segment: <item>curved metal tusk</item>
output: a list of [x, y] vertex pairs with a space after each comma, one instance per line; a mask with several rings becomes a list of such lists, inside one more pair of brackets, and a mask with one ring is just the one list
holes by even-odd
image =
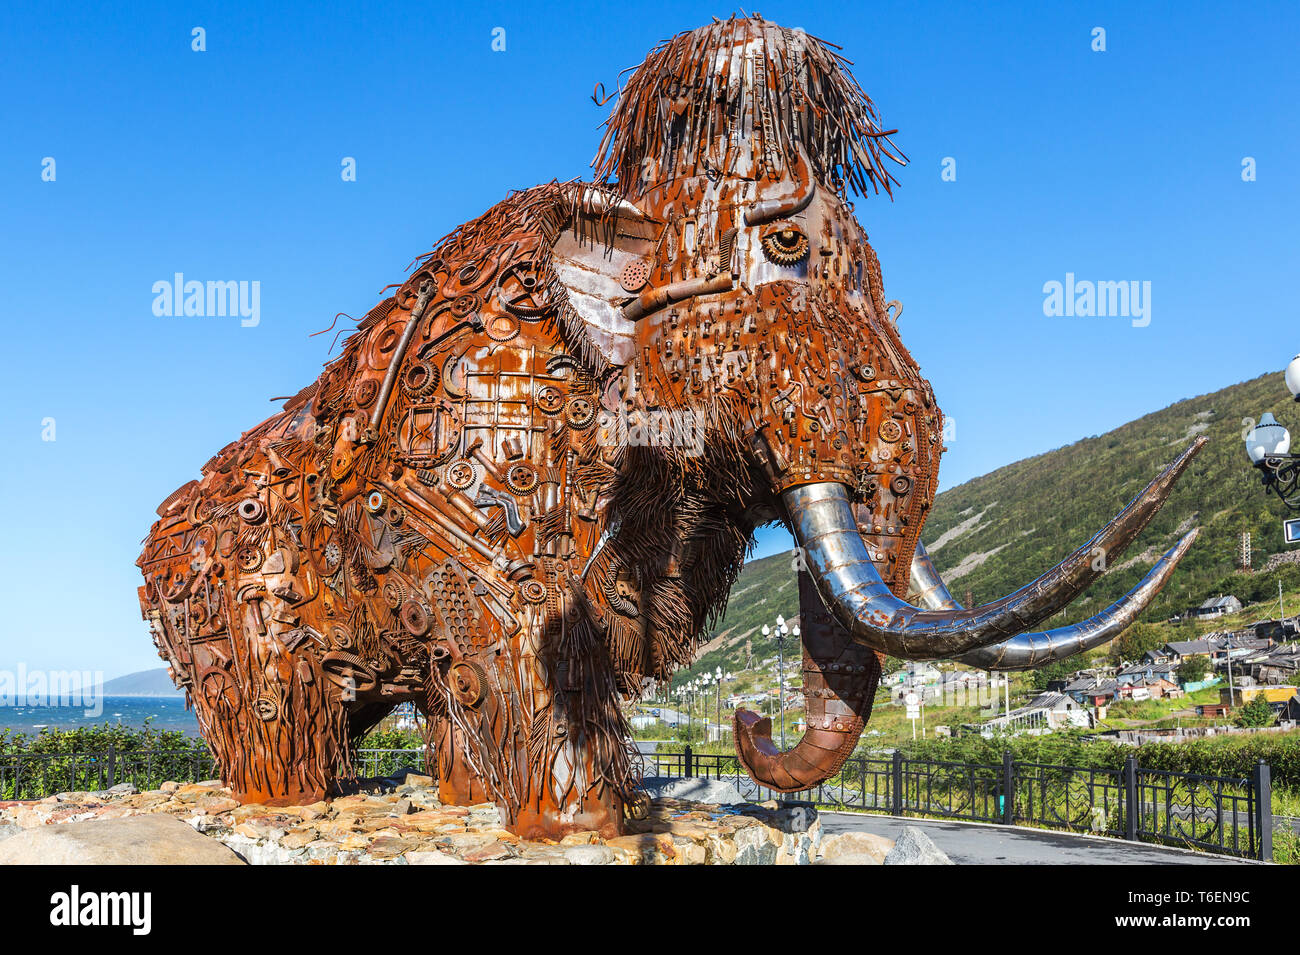
[[782, 494], [796, 541], [804, 550], [810, 572], [827, 607], [858, 641], [891, 655], [915, 659], [953, 657], [1003, 640], [1028, 630], [1061, 609], [1097, 579], [1158, 511], [1175, 481], [1206, 441], [1202, 438], [1193, 443], [1095, 537], [1048, 572], [1006, 598], [972, 609], [923, 610], [896, 598], [882, 580], [859, 533], [845, 487], [823, 482], [789, 489]]
[[923, 544], [918, 540], [910, 570], [908, 602], [929, 610], [964, 609], [952, 596], [936, 569]]
[[806, 571], [798, 572], [801, 642], [803, 646], [803, 692], [806, 706], [805, 731], [793, 747], [782, 753], [772, 738], [771, 719], [745, 709], [736, 710], [733, 720], [733, 739], [737, 755], [749, 776], [761, 785], [778, 792], [797, 792], [811, 789], [837, 774], [853, 752], [869, 716], [880, 676], [880, 661], [875, 653], [852, 638], [825, 609]]
[[954, 657], [958, 661], [980, 669], [998, 671], [1036, 668], [1103, 644], [1122, 633], [1146, 607], [1167, 582], [1177, 565], [1199, 534], [1199, 529], [1192, 529], [1161, 557], [1137, 586], [1126, 595], [1092, 618], [1075, 624], [1038, 633], [1021, 634], [1002, 643], [982, 648]]

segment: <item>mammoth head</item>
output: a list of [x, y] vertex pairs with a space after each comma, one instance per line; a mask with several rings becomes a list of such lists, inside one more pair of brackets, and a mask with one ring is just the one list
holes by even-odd
[[897, 334], [895, 304], [885, 302], [878, 260], [853, 212], [849, 192], [891, 188], [886, 161], [903, 161], [881, 129], [873, 107], [831, 48], [805, 33], [751, 18], [722, 22], [673, 38], [651, 53], [618, 95], [596, 166], [606, 184], [583, 190], [575, 226], [556, 243], [555, 262], [588, 341], [603, 360], [624, 370], [605, 409], [642, 421], [650, 439], [668, 434], [668, 453], [684, 459], [699, 451], [698, 431], [728, 442], [748, 466], [746, 516], [751, 524], [785, 516], [780, 496], [793, 487], [827, 482], [842, 486], [860, 503], [870, 503], [878, 554], [888, 576], [904, 584], [910, 555], [934, 492], [943, 420], [931, 390]]
[[641, 443], [661, 444], [653, 455], [623, 454], [624, 471], [645, 471], [669, 459], [678, 484], [700, 489], [698, 515], [722, 508], [742, 536], [765, 521], [779, 520], [790, 529], [806, 561], [800, 582], [810, 734], [789, 754], [776, 753], [763, 720], [739, 713], [736, 744], [752, 776], [778, 789], [799, 789], [824, 779], [851, 750], [868, 712], [879, 668], [867, 650], [915, 659], [955, 657], [992, 670], [1038, 666], [1117, 635], [1156, 594], [1196, 535], [1193, 530], [1159, 561], [1139, 587], [1092, 621], [1043, 633], [1026, 633], [1081, 593], [1143, 529], [1202, 443], [1197, 441], [1094, 538], [1053, 569], [1005, 598], [969, 610], [956, 605], [933, 571], [918, 540], [935, 492], [944, 421], [931, 389], [897, 333], [898, 303], [886, 302], [877, 258], [855, 216], [849, 194], [891, 189], [885, 161], [904, 162], [842, 58], [814, 37], [753, 18], [721, 22], [671, 39], [652, 52], [619, 92], [595, 166], [602, 183], [581, 188], [573, 227], [555, 246], [555, 266], [582, 326], [576, 331], [596, 360], [617, 369], [604, 398], [606, 412], [641, 423]]

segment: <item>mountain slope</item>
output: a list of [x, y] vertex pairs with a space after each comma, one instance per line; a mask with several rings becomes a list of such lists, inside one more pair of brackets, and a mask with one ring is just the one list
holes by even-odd
[[106, 696], [138, 696], [143, 697], [166, 696], [183, 696], [183, 692], [175, 687], [168, 675], [166, 668], [157, 668], [125, 675], [107, 681], [103, 684], [102, 693]]
[[[1234, 593], [1244, 601], [1275, 595], [1279, 577], [1292, 589], [1300, 582], [1300, 565], [1289, 564], [1271, 573], [1244, 574], [1235, 570], [1241, 531], [1251, 531], [1255, 568], [1262, 568], [1271, 554], [1286, 551], [1279, 524], [1286, 511], [1274, 495], [1266, 495], [1244, 454], [1242, 420], [1272, 410], [1284, 424], [1297, 416], [1277, 372], [1180, 402], [1097, 436], [1011, 464], [939, 494], [922, 537], [956, 598], [965, 603], [968, 589], [976, 602], [995, 599], [1027, 583], [1089, 539], [1200, 433], [1210, 439], [1152, 522], [1101, 580], [1050, 622], [1054, 627], [1098, 612], [1135, 584], [1158, 556], [1192, 525], [1202, 527], [1202, 534], [1147, 615], [1157, 620], [1219, 593]], [[749, 563], [740, 575], [724, 616], [695, 669], [744, 666], [745, 639], [752, 639], [754, 660], [776, 653], [774, 644], [756, 632], [761, 625], [798, 612], [791, 555], [782, 554]], [[797, 658], [798, 647], [787, 646], [787, 653]]]

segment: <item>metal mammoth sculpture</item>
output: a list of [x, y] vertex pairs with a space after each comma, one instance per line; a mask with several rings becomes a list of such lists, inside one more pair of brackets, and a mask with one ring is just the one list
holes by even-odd
[[1006, 598], [966, 610], [953, 602], [918, 542], [935, 490], [943, 423], [930, 386], [900, 339], [877, 259], [848, 198], [892, 187], [886, 161], [903, 162], [842, 58], [824, 41], [751, 17], [719, 21], [660, 44], [620, 89], [597, 157], [595, 182], [544, 185], [516, 193], [438, 242], [401, 286], [362, 318], [339, 358], [278, 413], [229, 444], [161, 505], [141, 558], [141, 604], [159, 650], [193, 705], [224, 778], [245, 801], [316, 801], [351, 771], [352, 743], [402, 701], [425, 713], [442, 797], [450, 803], [495, 802], [518, 834], [555, 837], [571, 830], [618, 831], [639, 794], [620, 703], [687, 662], [723, 607], [757, 526], [779, 520], [791, 530], [807, 561], [799, 575], [807, 733], [787, 753], [772, 745], [769, 721], [742, 709], [734, 717], [737, 753], [754, 780], [779, 791], [800, 791], [833, 775], [852, 751], [869, 715], [883, 656], [958, 659], [989, 670], [1034, 667], [1104, 641], [1126, 627], [1167, 579], [1196, 532], [1167, 552], [1133, 592], [1095, 618], [1067, 628], [1029, 632], [1081, 593], [1143, 528], [1200, 445], [1190, 447], [1100, 533], [1054, 569]]

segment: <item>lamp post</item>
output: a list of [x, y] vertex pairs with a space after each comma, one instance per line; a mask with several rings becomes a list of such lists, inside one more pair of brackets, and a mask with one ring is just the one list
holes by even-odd
[[721, 699], [721, 690], [724, 683], [729, 683], [734, 680], [734, 674], [730, 672], [723, 674], [720, 667], [718, 670], [719, 676], [717, 702], [718, 709], [717, 718], [719, 729], [719, 734], [721, 734], [721, 719], [720, 715]]
[[[1243, 436], [1250, 462], [1259, 470], [1266, 493], [1276, 492], [1284, 504], [1293, 511], [1300, 511], [1300, 454], [1290, 453], [1291, 435], [1285, 427], [1276, 421], [1271, 412], [1264, 412], [1256, 425]], [[1295, 401], [1300, 402], [1300, 354], [1285, 369], [1284, 380]]]
[[[796, 625], [792, 630], [788, 627], [784, 616], [779, 614], [776, 620], [776, 632], [778, 652], [778, 699], [781, 749], [785, 750], [785, 732], [783, 680], [783, 642], [785, 637], [792, 634], [797, 638], [800, 634], [800, 628]], [[766, 637], [774, 631], [765, 624], [761, 629], [762, 634]]]
[[707, 694], [712, 682], [711, 674], [705, 673], [700, 679], [700, 692], [699, 697], [700, 711], [700, 715], [703, 728], [703, 742], [708, 743], [710, 734], [710, 725], [707, 718]]
[[708, 676], [704, 675], [696, 680], [696, 703], [700, 710], [699, 717], [702, 727], [702, 742], [708, 742], [707, 701]]
[[721, 723], [720, 719], [721, 703], [721, 691], [724, 675], [720, 666], [715, 669], [715, 725], [717, 729], [718, 739], [721, 742]]

